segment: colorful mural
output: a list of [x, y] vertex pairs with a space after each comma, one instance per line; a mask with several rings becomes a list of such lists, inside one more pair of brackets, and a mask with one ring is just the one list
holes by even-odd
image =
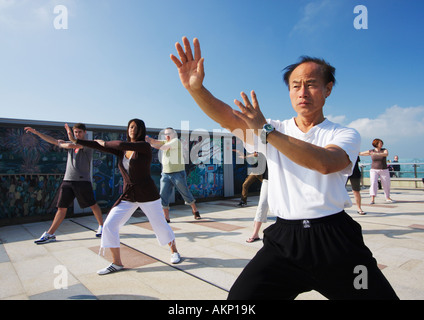
[[[223, 197], [224, 193], [223, 166], [222, 145], [222, 138], [202, 139], [199, 137], [196, 141], [191, 141], [184, 135], [180, 137], [182, 145], [184, 157], [186, 164], [187, 183], [191, 192], [196, 199]], [[151, 174], [159, 190], [160, 186], [161, 171], [161, 167], [158, 150], [153, 149], [153, 157], [151, 170]], [[184, 203], [180, 194], [176, 190], [175, 197], [176, 203]], [[158, 139], [158, 136], [151, 134], [151, 137]]]
[[[67, 155], [66, 151], [48, 143], [33, 134], [24, 133], [24, 125], [0, 126], [0, 225], [13, 220], [28, 221], [24, 218], [52, 218], [56, 211], [55, 202], [56, 191], [62, 181], [66, 167]], [[192, 142], [184, 135], [181, 139], [183, 147], [190, 159], [186, 159], [187, 182], [192, 193], [196, 199], [217, 198], [224, 196], [223, 152], [221, 136], [205, 139], [201, 137]], [[113, 205], [122, 192], [123, 182], [117, 164], [116, 156], [95, 151], [93, 155], [93, 188], [96, 200], [105, 211]], [[117, 140], [126, 140], [125, 130], [112, 132], [105, 130], [93, 130], [93, 139], [101, 139], [106, 141]], [[60, 127], [32, 126], [39, 131], [56, 139], [67, 140], [65, 130]], [[153, 156], [151, 174], [159, 190], [160, 187], [161, 165], [158, 156], [158, 150], [153, 149]], [[235, 178], [240, 176], [239, 171], [246, 172], [245, 165], [235, 165]], [[181, 196], [176, 191], [176, 203], [183, 203]], [[240, 177], [241, 183], [234, 185], [239, 189], [245, 175]], [[157, 134], [150, 132], [146, 133], [151, 136], [157, 138]], [[73, 213], [72, 207], [67, 213]]]
[[[26, 134], [23, 127], [17, 128], [8, 128], [0, 127], [0, 174], [35, 174], [46, 173], [50, 174], [57, 173], [64, 173], [66, 166], [67, 155], [65, 151], [48, 143], [32, 134]], [[41, 132], [57, 139], [66, 139], [64, 130], [46, 130], [40, 129]]]
[[[0, 219], [14, 219], [26, 217], [43, 216], [48, 216], [54, 214], [56, 210], [54, 203], [56, 191], [62, 180], [66, 165], [67, 154], [62, 150], [46, 142], [31, 134], [25, 134], [23, 127], [13, 128], [0, 127], [0, 186], [1, 190], [0, 199]], [[65, 139], [64, 130], [44, 130], [40, 129], [40, 131], [57, 139]]]

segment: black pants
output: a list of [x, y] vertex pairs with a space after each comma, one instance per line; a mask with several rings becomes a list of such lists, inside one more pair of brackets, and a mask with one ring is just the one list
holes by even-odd
[[365, 245], [363, 240], [361, 226], [343, 211], [337, 214], [318, 219], [302, 220], [285, 220], [278, 218], [276, 223], [264, 230], [264, 246], [248, 264], [233, 285], [228, 296], [228, 300], [273, 299], [294, 299], [298, 294], [312, 290], [316, 290], [329, 299], [399, 299], [387, 280], [379, 269], [370, 251]]

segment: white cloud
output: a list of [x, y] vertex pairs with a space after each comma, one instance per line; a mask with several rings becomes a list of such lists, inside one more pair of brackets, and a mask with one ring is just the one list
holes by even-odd
[[330, 121], [335, 123], [344, 124], [346, 120], [346, 116], [344, 115], [338, 116], [326, 115], [326, 118]]
[[383, 139], [385, 147], [390, 150], [390, 157], [397, 153], [404, 158], [424, 158], [424, 149], [422, 148], [424, 135], [424, 106], [420, 106], [403, 108], [399, 106], [395, 105], [388, 108], [381, 114], [374, 118], [360, 118], [348, 123], [348, 119], [345, 115], [335, 116], [326, 114], [326, 118], [333, 122], [356, 129], [360, 133], [362, 140], [361, 147], [361, 151], [368, 150], [372, 148], [371, 144], [373, 139], [378, 138]]
[[308, 3], [302, 10], [302, 15], [298, 22], [294, 26], [289, 34], [292, 35], [298, 32], [312, 32], [318, 28], [321, 27], [330, 25], [329, 20], [330, 20], [330, 16], [334, 14], [337, 10], [339, 3], [333, 0], [322, 0]]
[[395, 105], [385, 110], [385, 112], [374, 119], [362, 118], [351, 122], [348, 126], [354, 128], [359, 131], [363, 139], [373, 139], [377, 137], [385, 137], [385, 139], [389, 139], [394, 142], [401, 141], [405, 139], [412, 138], [419, 136], [424, 137], [424, 106], [403, 108]]
[[373, 139], [378, 138], [382, 139], [385, 145], [389, 150], [391, 155], [398, 154], [407, 158], [424, 158], [424, 152], [422, 148], [424, 133], [424, 106], [410, 107], [405, 108], [395, 105], [385, 110], [386, 111], [374, 119], [366, 118], [361, 118], [353, 121], [346, 126], [356, 129], [361, 135], [362, 139], [361, 150], [367, 150], [372, 148], [371, 143]]

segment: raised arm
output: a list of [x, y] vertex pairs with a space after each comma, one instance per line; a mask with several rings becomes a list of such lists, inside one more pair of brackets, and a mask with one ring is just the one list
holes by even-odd
[[194, 57], [189, 40], [183, 36], [183, 41], [184, 49], [180, 43], [176, 43], [176, 48], [179, 58], [171, 54], [171, 59], [175, 64], [178, 69], [180, 79], [182, 84], [188, 91], [200, 108], [213, 120], [232, 132], [245, 142], [246, 140], [246, 124], [233, 114], [233, 110], [230, 106], [213, 96], [203, 85], [203, 81], [205, 76], [204, 67], [204, 58], [201, 57], [201, 51], [199, 42], [196, 37], [193, 42], [194, 48]]
[[59, 140], [56, 139], [52, 137], [42, 133], [36, 130], [31, 127], [25, 127], [24, 129], [26, 133], [31, 133], [36, 135], [45, 141], [56, 146], [59, 146]]

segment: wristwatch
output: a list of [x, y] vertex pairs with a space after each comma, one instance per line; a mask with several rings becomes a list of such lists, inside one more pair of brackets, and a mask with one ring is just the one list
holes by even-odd
[[268, 143], [267, 138], [268, 135], [276, 129], [270, 124], [267, 123], [263, 126], [260, 137], [263, 144], [267, 144]]

